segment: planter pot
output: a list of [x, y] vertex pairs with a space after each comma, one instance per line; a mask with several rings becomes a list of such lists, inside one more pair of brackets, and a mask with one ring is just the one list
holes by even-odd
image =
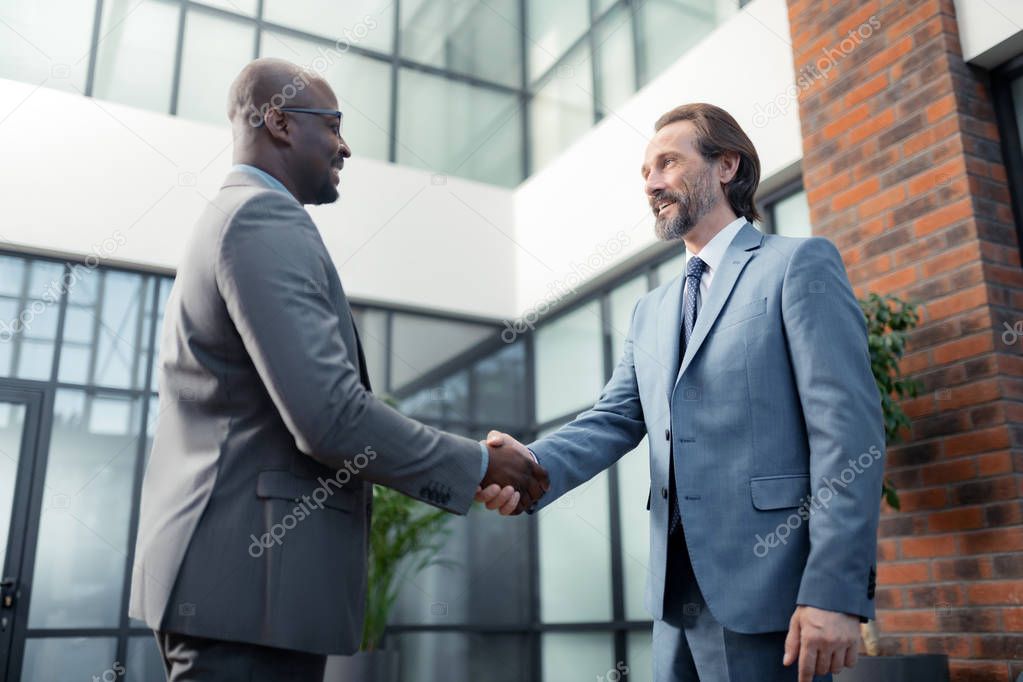
[[855, 666], [833, 677], [836, 682], [949, 682], [948, 657], [944, 654], [922, 654], [920, 655], [890, 656], [872, 656], [860, 655]]
[[352, 656], [328, 656], [324, 677], [324, 682], [399, 682], [399, 656], [397, 650], [379, 650], [371, 652], [360, 652]]

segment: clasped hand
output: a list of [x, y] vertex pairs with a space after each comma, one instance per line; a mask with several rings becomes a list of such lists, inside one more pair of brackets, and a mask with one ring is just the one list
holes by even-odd
[[485, 443], [489, 451], [489, 464], [484, 478], [477, 490], [475, 499], [485, 504], [488, 509], [499, 509], [502, 515], [516, 515], [531, 508], [549, 488], [548, 473], [536, 461], [532, 454], [522, 443], [508, 435], [497, 431], [490, 431]]

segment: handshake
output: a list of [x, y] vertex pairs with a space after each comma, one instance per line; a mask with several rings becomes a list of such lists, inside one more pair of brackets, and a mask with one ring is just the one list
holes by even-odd
[[538, 464], [534, 456], [522, 443], [508, 435], [497, 431], [490, 431], [485, 442], [489, 452], [489, 465], [474, 498], [485, 504], [488, 509], [498, 509], [502, 515], [517, 515], [531, 508], [550, 489], [547, 471]]

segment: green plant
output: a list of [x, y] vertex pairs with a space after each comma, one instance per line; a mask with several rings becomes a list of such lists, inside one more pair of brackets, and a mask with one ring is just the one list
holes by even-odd
[[451, 517], [447, 512], [430, 507], [395, 490], [373, 485], [373, 509], [369, 540], [370, 545], [366, 609], [361, 650], [372, 651], [380, 647], [391, 608], [406, 577], [416, 574], [429, 566], [443, 563], [437, 556], [449, 532], [446, 526]]
[[[898, 364], [904, 354], [908, 331], [915, 327], [919, 321], [917, 306], [893, 296], [870, 293], [859, 302], [866, 319], [868, 334], [868, 346], [872, 370], [881, 398], [887, 443], [896, 443], [901, 439], [900, 430], [910, 427], [910, 422], [898, 401], [907, 397], [916, 397], [920, 384], [913, 379], [903, 378]], [[900, 510], [900, 503], [896, 487], [885, 477], [882, 492], [886, 501], [893, 509]]]

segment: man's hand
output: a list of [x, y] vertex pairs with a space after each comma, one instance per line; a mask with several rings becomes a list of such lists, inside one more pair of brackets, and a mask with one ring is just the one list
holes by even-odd
[[860, 628], [858, 619], [848, 614], [824, 610], [808, 606], [797, 606], [791, 619], [788, 634], [786, 638], [783, 665], [788, 666], [798, 659], [798, 682], [812, 682], [813, 676], [839, 672], [845, 667], [854, 667], [857, 658]]
[[[481, 487], [477, 489], [475, 499], [485, 504], [488, 509], [499, 509], [502, 515], [516, 515], [529, 508], [544, 494], [549, 487], [547, 472], [537, 464], [535, 459], [526, 447], [512, 437], [497, 431], [490, 431], [486, 444], [490, 452], [490, 462]], [[510, 468], [513, 479], [502, 478]]]

